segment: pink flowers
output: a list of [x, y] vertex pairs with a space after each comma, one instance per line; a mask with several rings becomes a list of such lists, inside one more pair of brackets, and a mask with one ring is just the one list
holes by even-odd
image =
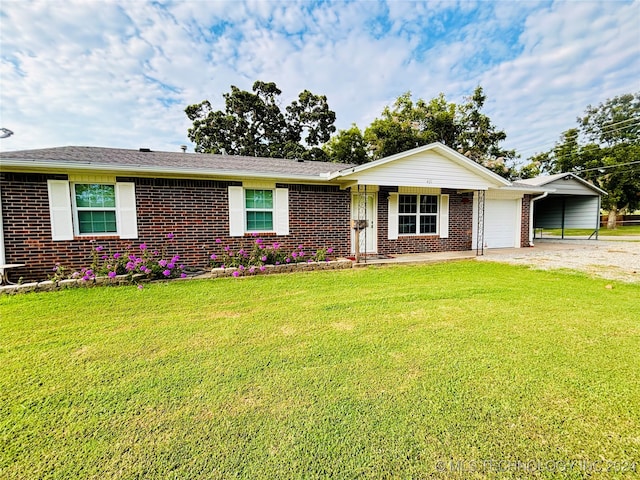
[[[213, 267], [234, 269], [232, 276], [237, 277], [246, 273], [253, 274], [266, 271], [266, 265], [278, 265], [305, 262], [310, 263], [324, 261], [328, 261], [327, 254], [334, 251], [333, 249], [319, 248], [314, 255], [306, 252], [302, 243], [290, 250], [285, 250], [281, 243], [275, 242], [269, 245], [265, 244], [264, 240], [252, 234], [253, 239], [250, 246], [237, 245], [236, 241], [231, 245], [224, 245], [220, 252], [216, 252], [209, 255], [210, 262]], [[220, 239], [215, 239], [216, 244], [222, 243]]]
[[[54, 272], [59, 278], [79, 278], [85, 281], [93, 280], [97, 277], [105, 277], [113, 280], [119, 275], [126, 275], [131, 278], [141, 274], [151, 278], [186, 278], [185, 265], [180, 262], [181, 257], [177, 254], [170, 256], [164, 251], [160, 252], [150, 248], [147, 242], [142, 242], [135, 248], [129, 244], [123, 251], [107, 252], [105, 246], [92, 244], [92, 253], [93, 261], [91, 265], [64, 277], [60, 273], [63, 269], [60, 265], [56, 265]], [[167, 233], [166, 238], [170, 240], [175, 238], [175, 233]]]

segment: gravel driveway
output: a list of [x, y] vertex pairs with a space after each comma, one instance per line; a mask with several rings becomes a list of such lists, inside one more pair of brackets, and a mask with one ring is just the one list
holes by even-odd
[[566, 240], [537, 239], [533, 248], [485, 250], [485, 256], [479, 256], [477, 260], [506, 262], [512, 264], [528, 265], [540, 269], [570, 269], [582, 271], [594, 276], [627, 282], [640, 283], [640, 241]]

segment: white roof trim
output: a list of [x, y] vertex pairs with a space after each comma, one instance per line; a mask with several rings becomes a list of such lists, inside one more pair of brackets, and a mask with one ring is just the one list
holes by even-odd
[[419, 153], [431, 150], [435, 150], [442, 154], [446, 157], [474, 171], [479, 174], [505, 186], [511, 186], [511, 182], [456, 151], [439, 142], [433, 143], [410, 150], [402, 152], [371, 162], [341, 170], [330, 175], [329, 179], [335, 178], [361, 172], [370, 169]]
[[543, 175], [536, 177], [522, 180], [518, 180], [517, 183], [541, 187], [562, 178], [570, 177], [578, 181], [587, 187], [603, 195], [608, 195], [608, 193], [600, 188], [585, 180], [581, 178], [574, 173], [570, 172], [561, 173], [549, 175]]
[[90, 163], [81, 163], [74, 161], [31, 161], [27, 164], [18, 160], [2, 160], [1, 166], [8, 169], [17, 168], [28, 171], [85, 171], [114, 172], [118, 175], [123, 176], [134, 174], [153, 175], [167, 175], [179, 177], [215, 178], [238, 179], [254, 178], [267, 179], [274, 179], [279, 182], [284, 182], [289, 180], [319, 182], [328, 183], [329, 177], [328, 172], [316, 175], [307, 175], [285, 174], [270, 172], [244, 171], [234, 170], [210, 170], [186, 168], [164, 168], [156, 166], [136, 166]]

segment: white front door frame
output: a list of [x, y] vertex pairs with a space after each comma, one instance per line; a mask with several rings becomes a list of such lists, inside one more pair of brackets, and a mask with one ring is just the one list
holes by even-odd
[[[377, 191], [366, 191], [365, 187], [361, 186], [359, 191], [352, 191], [351, 202], [351, 220], [367, 220], [367, 227], [360, 231], [360, 254], [366, 254], [377, 253], [377, 215], [378, 195]], [[355, 231], [351, 227], [351, 237], [350, 241], [351, 247], [351, 253], [355, 255]]]

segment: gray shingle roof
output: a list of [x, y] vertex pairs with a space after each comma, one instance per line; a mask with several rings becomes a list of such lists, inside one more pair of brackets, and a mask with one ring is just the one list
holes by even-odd
[[311, 177], [336, 172], [354, 165], [312, 161], [300, 161], [285, 159], [174, 152], [143, 152], [135, 150], [97, 147], [68, 146], [42, 149], [0, 152], [0, 164], [4, 161], [18, 161], [25, 164], [47, 162], [57, 166], [64, 164], [72, 167], [81, 165], [107, 167], [114, 169], [123, 168], [129, 169], [139, 167], [146, 169], [155, 169], [159, 172], [183, 169], [203, 173], [216, 172], [241, 173], [252, 172], [258, 174], [272, 174], [277, 177], [290, 175]]

